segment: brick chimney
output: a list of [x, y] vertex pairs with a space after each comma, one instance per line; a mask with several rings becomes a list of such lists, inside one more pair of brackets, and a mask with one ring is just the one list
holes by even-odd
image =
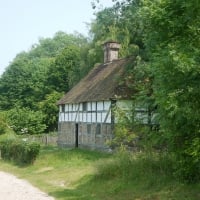
[[104, 63], [112, 62], [113, 60], [117, 60], [118, 58], [118, 54], [120, 46], [120, 44], [116, 42], [112, 41], [107, 41], [109, 42], [104, 43]]

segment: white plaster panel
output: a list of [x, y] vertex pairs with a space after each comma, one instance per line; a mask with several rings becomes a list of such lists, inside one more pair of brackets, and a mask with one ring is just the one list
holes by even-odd
[[79, 104], [76, 104], [76, 111], [79, 111]]
[[92, 111], [96, 111], [96, 102], [92, 102]]
[[106, 117], [107, 112], [102, 112], [102, 122], [104, 122]]
[[58, 117], [59, 122], [62, 122], [61, 114], [59, 114], [59, 119]]
[[76, 113], [71, 113], [72, 118], [71, 121], [75, 121], [75, 119]]
[[111, 111], [110, 111], [106, 120], [106, 123], [111, 123]]
[[102, 122], [102, 117], [101, 113], [97, 113], [97, 122], [100, 123]]
[[76, 122], [79, 122], [80, 120], [80, 116], [81, 118], [80, 113], [80, 111], [77, 115], [76, 120]]
[[65, 122], [69, 121], [68, 120], [68, 113], [65, 113]]
[[72, 104], [68, 104], [68, 111], [72, 111]]
[[77, 113], [76, 120], [75, 118], [76, 122], [78, 122], [80, 121], [80, 113]]
[[111, 106], [111, 102], [109, 101], [104, 101], [104, 110], [109, 110], [110, 106]]
[[96, 113], [92, 113], [92, 121], [93, 123], [96, 122]]
[[69, 111], [69, 116], [68, 121], [71, 121], [72, 119], [71, 111], [70, 113]]
[[132, 101], [128, 100], [119, 100], [119, 102], [118, 100], [116, 104], [117, 106], [117, 107], [123, 110], [131, 110], [133, 108]]
[[83, 114], [84, 113], [80, 112], [79, 117], [79, 121], [82, 122], [83, 122]]
[[92, 120], [92, 118], [91, 113], [87, 113], [87, 122], [91, 122]]
[[103, 101], [99, 101], [98, 103], [97, 101], [97, 111], [102, 111], [104, 109], [103, 105]]
[[83, 112], [83, 117], [82, 121], [85, 122], [87, 122], [87, 116], [86, 115], [88, 114], [84, 113]]
[[81, 102], [79, 105], [79, 110], [82, 111], [83, 111], [83, 104]]
[[60, 116], [60, 121], [64, 121], [64, 113], [61, 113]]

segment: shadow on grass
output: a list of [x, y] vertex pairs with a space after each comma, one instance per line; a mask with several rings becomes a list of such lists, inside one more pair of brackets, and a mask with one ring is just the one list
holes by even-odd
[[[58, 190], [50, 193], [48, 194], [59, 200], [106, 200], [117, 199], [115, 200], [123, 199], [120, 194], [119, 198], [117, 198], [118, 193], [124, 188], [121, 188], [118, 183], [118, 185], [115, 183], [104, 180], [96, 180], [93, 176], [89, 175], [87, 175], [80, 180], [80, 183], [73, 188], [67, 188], [62, 190]], [[129, 197], [131, 198], [125, 198], [126, 200], [130, 200], [134, 198]], [[127, 194], [130, 196], [130, 193]]]
[[120, 180], [114, 180], [110, 181], [102, 180], [97, 180], [93, 177], [84, 177], [81, 184], [76, 187], [69, 189], [58, 190], [49, 194], [59, 200], [118, 200], [165, 200], [169, 199], [178, 200], [199, 200], [200, 198], [199, 185], [190, 186], [188, 185], [184, 185], [179, 183], [169, 182], [169, 185], [156, 186], [152, 186], [142, 185], [140, 182], [138, 187], [137, 181], [129, 182], [123, 182]]
[[[169, 194], [169, 189], [167, 185], [159, 186], [152, 186], [148, 183], [142, 183], [141, 180], [132, 180], [128, 179], [128, 180], [116, 177], [110, 178], [101, 177], [93, 175], [87, 175], [81, 179], [78, 184], [71, 188], [60, 189], [49, 194], [59, 200], [157, 200], [168, 199], [168, 197], [174, 197]], [[171, 198], [174, 200], [180, 200], [179, 198]], [[163, 198], [161, 197], [162, 195], [166, 197]], [[184, 198], [180, 199], [183, 200], [187, 200]], [[160, 193], [163, 193], [161, 196]]]
[[[99, 181], [95, 182], [96, 181], [91, 179], [91, 180], [80, 185], [73, 189], [68, 189], [58, 190], [54, 192], [53, 192], [49, 194], [59, 200], [162, 200], [166, 199], [181, 200], [190, 200], [186, 198], [173, 198], [174, 194], [170, 194], [170, 191], [166, 188], [162, 187], [161, 192], [154, 188], [147, 188], [137, 187], [135, 182], [129, 183], [121, 182], [116, 179], [114, 182]], [[160, 194], [160, 192], [165, 194], [164, 195]], [[199, 199], [194, 199], [197, 200]]]

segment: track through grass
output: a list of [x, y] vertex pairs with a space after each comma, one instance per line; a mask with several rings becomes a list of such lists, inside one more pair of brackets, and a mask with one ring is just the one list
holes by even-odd
[[14, 174], [20, 178], [28, 180], [35, 186], [39, 188], [59, 200], [112, 200], [110, 199], [119, 200], [200, 200], [200, 184], [188, 185], [178, 182], [171, 173], [172, 161], [168, 157], [154, 154], [148, 155], [144, 154], [138, 155], [135, 154], [131, 155], [123, 152], [115, 155], [94, 151], [75, 149], [68, 150], [64, 149], [59, 149], [55, 147], [43, 147], [38, 158], [34, 164], [29, 166], [20, 167], [8, 162], [1, 160], [0, 163], [0, 170]]

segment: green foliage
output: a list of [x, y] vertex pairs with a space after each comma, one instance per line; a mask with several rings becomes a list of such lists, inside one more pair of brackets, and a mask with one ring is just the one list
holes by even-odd
[[137, 184], [149, 185], [153, 186], [154, 185], [160, 185], [164, 184], [169, 179], [173, 179], [173, 172], [174, 162], [173, 157], [165, 153], [161, 154], [150, 153], [150, 152], [146, 154], [142, 153], [129, 153], [125, 150], [122, 147], [117, 153], [112, 160], [108, 160], [102, 164], [101, 162], [97, 165], [98, 171], [97, 178], [100, 179], [112, 180], [116, 178], [119, 180], [123, 180], [124, 182], [131, 183], [137, 182]]
[[139, 199], [152, 200], [158, 199], [163, 200], [171, 199], [176, 200], [199, 200], [200, 184], [184, 184], [178, 181], [174, 178], [172, 169], [175, 162], [174, 158], [167, 154], [160, 154], [150, 153], [147, 155], [142, 153], [138, 154], [132, 154], [122, 151], [116, 154], [108, 154], [100, 152], [76, 149], [68, 150], [50, 146], [46, 146], [41, 149], [39, 157], [35, 160], [34, 165], [29, 165], [25, 167], [17, 167], [11, 163], [0, 160], [0, 170], [8, 172], [27, 180], [31, 183], [44, 191], [56, 199], [65, 200], [65, 199], [88, 200], [100, 200], [104, 199], [111, 200], [113, 199], [118, 200], [126, 199], [127, 200]]
[[80, 48], [77, 46], [71, 46], [73, 45], [65, 47], [60, 54], [56, 56], [55, 61], [50, 66], [48, 72], [47, 84], [51, 87], [51, 90], [54, 90], [60, 92], [67, 92], [79, 79], [80, 81], [80, 63], [81, 65], [80, 58]]
[[159, 108], [161, 131], [159, 136], [165, 138], [169, 150], [175, 152], [177, 159], [177, 167], [176, 171], [181, 177], [187, 181], [195, 181], [199, 180], [200, 174], [199, 165], [200, 167], [200, 158], [199, 145], [200, 131], [199, 110], [200, 106], [199, 85], [200, 65], [199, 54], [200, 52], [199, 47], [199, 29], [200, 9], [199, 2], [195, 0], [189, 1], [185, 0], [181, 1], [164, 0], [160, 1], [150, 1], [146, 0], [140, 12], [143, 22], [144, 20], [145, 34], [144, 40], [147, 48], [149, 57], [151, 62], [150, 65], [154, 77], [153, 86], [155, 98]]
[[100, 10], [96, 13], [96, 19], [91, 24], [90, 33], [93, 39], [93, 45], [90, 52], [92, 52], [96, 59], [96, 62], [102, 62], [102, 59], [99, 58], [103, 58], [102, 46], [104, 42], [111, 41], [116, 41], [121, 44], [120, 53], [120, 57], [126, 57], [132, 55], [136, 55], [143, 52], [142, 30], [140, 25], [141, 21], [139, 15], [137, 14], [139, 9], [141, 5], [139, 0], [132, 1], [127, 1], [117, 2], [113, 7]]
[[0, 100], [1, 98], [0, 107], [2, 109], [7, 110], [14, 107], [16, 104], [22, 107], [28, 107], [32, 109], [36, 107], [38, 101], [39, 101], [43, 98], [43, 94], [45, 90], [45, 86], [44, 83], [47, 66], [51, 63], [51, 59], [47, 58], [34, 58], [30, 59], [28, 53], [20, 53], [8, 67], [2, 76], [0, 80]]
[[[38, 44], [34, 44], [28, 52], [20, 52], [13, 61], [12, 61], [3, 74], [0, 79], [0, 110], [11, 110], [17, 108], [29, 110], [25, 108], [29, 108], [32, 116], [38, 114], [38, 120], [30, 118], [26, 120], [26, 116], [21, 122], [16, 120], [10, 115], [11, 121], [15, 125], [15, 129], [19, 134], [23, 128], [23, 130], [27, 131], [27, 123], [30, 122], [34, 124], [39, 123], [35, 129], [31, 123], [28, 131], [30, 134], [37, 132], [41, 133], [45, 128], [45, 127], [42, 121], [42, 115], [46, 116], [45, 121], [47, 128], [46, 130], [50, 130], [55, 129], [56, 125], [55, 121], [57, 118], [55, 112], [55, 106], [57, 99], [53, 97], [55, 95], [55, 91], [61, 94], [68, 91], [88, 70], [93, 63], [88, 64], [87, 54], [88, 52], [88, 40], [80, 34], [67, 34], [63, 32], [57, 32], [53, 38], [40, 38]], [[38, 111], [41, 107], [41, 102], [43, 102], [42, 109], [42, 114]], [[52, 119], [46, 117], [52, 116], [55, 115]], [[45, 107], [44, 103], [49, 103]], [[52, 103], [53, 99], [55, 100], [54, 104]], [[15, 124], [19, 122], [19, 126]], [[50, 103], [52, 107], [50, 109]]]
[[[80, 50], [82, 54], [85, 50], [87, 53], [87, 40], [83, 36], [79, 34], [70, 35], [62, 32], [57, 32], [53, 38], [40, 39], [38, 44], [33, 45], [31, 49], [27, 52], [23, 52], [19, 53], [16, 57], [10, 64], [0, 79], [0, 109], [9, 110], [17, 105], [21, 107], [28, 107], [34, 110], [38, 110], [38, 102], [44, 100], [45, 95], [52, 92], [52, 88], [53, 89], [59, 92], [69, 91], [68, 85], [70, 84], [70, 86], [80, 78], [79, 71], [81, 57]], [[83, 67], [87, 64], [83, 62], [81, 65]], [[66, 81], [70, 78], [70, 83]], [[71, 74], [68, 76], [66, 75]]]
[[0, 135], [5, 134], [8, 128], [7, 121], [6, 123], [5, 117], [3, 113], [0, 113]]
[[[200, 176], [200, 139], [200, 120], [199, 116], [200, 100], [199, 86], [200, 66], [200, 39], [199, 35], [200, 19], [200, 5], [198, 0], [125, 0], [121, 1], [115, 0], [116, 4], [111, 8], [107, 8], [96, 12], [96, 18], [91, 24], [90, 30], [91, 38], [90, 44], [81, 34], [69, 35], [59, 31], [53, 38], [40, 39], [39, 44], [33, 45], [29, 52], [22, 52], [14, 59], [0, 79], [0, 110], [10, 110], [9, 120], [16, 126], [16, 130], [19, 134], [30, 123], [30, 133], [42, 132], [45, 128], [43, 121], [43, 115], [48, 131], [56, 127], [56, 120], [55, 116], [56, 108], [52, 102], [57, 99], [55, 92], [66, 92], [84, 76], [95, 63], [102, 63], [103, 56], [102, 45], [105, 41], [115, 40], [121, 43], [120, 57], [135, 55], [135, 60], [127, 69], [128, 73], [124, 81], [132, 89], [134, 104], [143, 107], [148, 108], [151, 115], [158, 107], [160, 130], [156, 133], [148, 131], [141, 134], [147, 140], [153, 138], [153, 144], [157, 143], [160, 148], [175, 153], [177, 162], [176, 174], [188, 181], [198, 181]], [[122, 114], [124, 122], [118, 125], [116, 143], [126, 144], [133, 141], [138, 132], [134, 122], [126, 120], [126, 116]], [[0, 120], [0, 133], [5, 131], [4, 121]], [[20, 109], [27, 113], [23, 115]], [[42, 114], [36, 110], [42, 109]], [[23, 107], [32, 109], [28, 111]]]
[[156, 109], [155, 98], [153, 94], [152, 85], [153, 79], [151, 71], [147, 62], [143, 61], [139, 55], [137, 57], [133, 58], [131, 62], [126, 66], [126, 71], [123, 79], [120, 80], [120, 84], [128, 86], [133, 95], [130, 106], [124, 110], [117, 106], [116, 105], [115, 112], [116, 121], [115, 128], [115, 133], [114, 131], [115, 136], [112, 142], [111, 140], [112, 145], [116, 146], [125, 145], [132, 148], [136, 150], [136, 149], [145, 148], [144, 145], [147, 145], [147, 140], [155, 134], [158, 134], [152, 131], [152, 130], [157, 128], [158, 124], [156, 117]]
[[43, 133], [46, 128], [46, 126], [44, 123], [44, 114], [40, 111], [33, 111], [28, 108], [21, 108], [17, 107], [7, 111], [7, 117], [9, 126], [18, 134], [39, 134]]
[[0, 143], [1, 157], [6, 160], [10, 160], [15, 162], [18, 164], [32, 164], [35, 160], [38, 155], [39, 155], [40, 145], [36, 143], [29, 143], [22, 141], [18, 139], [3, 139], [5, 140], [1, 140]]
[[[136, 145], [135, 143], [138, 137], [138, 133], [137, 132], [133, 130], [133, 112], [131, 109], [129, 112], [127, 110], [125, 111], [116, 106], [115, 111], [115, 119], [117, 122], [115, 125], [114, 137], [109, 143], [110, 146], [116, 148], [118, 148], [122, 146], [131, 147], [135, 147], [136, 149]], [[128, 114], [126, 113], [128, 112]]]
[[[107, 38], [119, 41], [122, 45], [121, 55], [125, 56], [129, 55], [130, 45], [136, 45], [131, 54], [136, 55], [136, 63], [129, 67], [126, 81], [134, 91], [134, 104], [149, 109], [150, 113], [153, 113], [155, 108], [159, 108], [157, 110], [160, 126], [160, 130], [156, 133], [148, 131], [145, 134], [146, 145], [149, 142], [162, 149], [166, 149], [171, 152], [175, 152], [177, 162], [175, 173], [187, 181], [195, 181], [199, 180], [200, 153], [199, 148], [200, 129], [199, 112], [200, 104], [199, 97], [199, 78], [200, 72], [199, 47], [200, 5], [197, 0], [188, 1], [159, 0], [146, 0], [142, 1], [136, 0], [125, 0], [123, 1], [116, 1], [116, 5], [110, 9], [100, 11], [97, 15], [97, 19], [92, 25], [92, 30], [94, 34], [94, 40], [97, 44]], [[134, 131], [130, 134], [130, 127], [125, 122], [118, 126], [117, 139], [122, 139], [116, 142], [128, 141], [130, 136], [134, 136]], [[99, 28], [101, 31], [96, 33]]]
[[58, 105], [57, 107], [56, 103], [59, 99], [61, 97], [62, 93], [55, 92], [51, 92], [53, 93], [46, 95], [45, 99], [39, 103], [39, 107], [40, 111], [44, 114], [44, 122], [47, 127], [46, 131], [47, 129], [48, 133], [49, 131], [53, 131], [57, 129], [58, 115]]

